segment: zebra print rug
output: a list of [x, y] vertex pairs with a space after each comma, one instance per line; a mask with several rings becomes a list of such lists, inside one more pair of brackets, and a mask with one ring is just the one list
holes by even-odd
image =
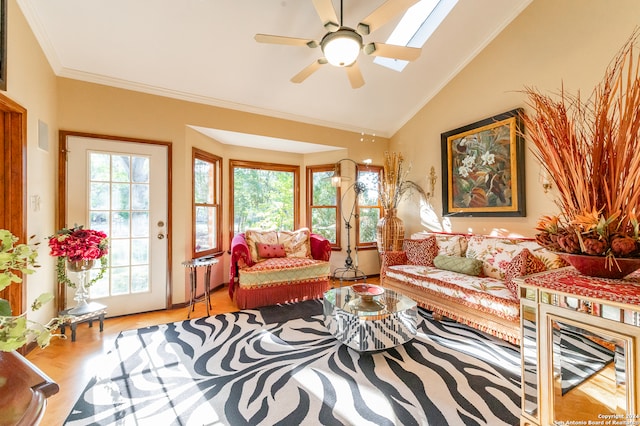
[[[101, 372], [90, 381], [66, 420], [66, 425], [293, 425], [518, 425], [520, 410], [520, 355], [517, 347], [451, 321], [434, 322], [427, 311], [420, 310], [417, 338], [404, 345], [385, 351], [361, 354], [339, 343], [329, 335], [318, 312], [319, 301], [309, 301], [301, 312], [302, 318], [265, 323], [259, 310], [248, 310], [122, 332], [115, 342], [115, 347], [97, 367]], [[282, 305], [283, 318], [290, 309], [300, 310], [302, 305]]]

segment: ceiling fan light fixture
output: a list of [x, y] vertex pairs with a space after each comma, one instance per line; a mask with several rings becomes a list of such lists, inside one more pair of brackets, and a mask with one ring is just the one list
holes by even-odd
[[321, 47], [325, 57], [330, 64], [339, 67], [344, 67], [352, 65], [357, 58], [362, 47], [362, 38], [355, 30], [341, 26], [339, 30], [325, 35], [321, 42]]

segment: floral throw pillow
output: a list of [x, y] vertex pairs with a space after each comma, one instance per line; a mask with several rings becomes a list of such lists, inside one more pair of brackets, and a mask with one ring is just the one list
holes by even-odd
[[438, 245], [435, 236], [431, 236], [425, 239], [405, 239], [403, 243], [403, 250], [406, 252], [408, 264], [412, 265], [427, 266], [434, 266], [433, 260], [438, 254]]
[[312, 258], [311, 254], [310, 237], [310, 230], [307, 228], [302, 228], [295, 231], [280, 231], [278, 234], [278, 243], [283, 244], [287, 257]]
[[245, 237], [251, 256], [253, 262], [255, 263], [265, 259], [260, 257], [258, 251], [257, 247], [257, 243], [268, 244], [278, 244], [278, 233], [274, 230], [265, 231], [257, 230], [245, 230]]
[[518, 277], [531, 274], [545, 271], [547, 269], [546, 265], [542, 261], [532, 254], [529, 250], [525, 248], [516, 255], [513, 258], [506, 269], [505, 276], [505, 285], [517, 299], [519, 297], [518, 290], [518, 286], [514, 279]]
[[436, 238], [438, 243], [439, 255], [455, 256], [460, 257], [465, 256], [467, 248], [468, 242], [467, 238], [463, 235], [454, 235], [436, 234]]

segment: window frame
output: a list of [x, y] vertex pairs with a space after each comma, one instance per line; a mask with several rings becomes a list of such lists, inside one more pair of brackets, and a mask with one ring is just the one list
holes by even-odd
[[[376, 205], [361, 205], [360, 198], [358, 195], [356, 205], [356, 212], [357, 218], [355, 226], [356, 244], [355, 244], [358, 250], [370, 250], [377, 249], [377, 242], [375, 238], [373, 242], [360, 242], [360, 210], [365, 208], [370, 209], [379, 209], [379, 218], [382, 218], [384, 212], [378, 196]], [[380, 183], [382, 181], [384, 170], [382, 166], [372, 165], [358, 164], [358, 175], [365, 172], [369, 173], [373, 172], [377, 172], [379, 181]]]
[[[223, 182], [222, 169], [222, 158], [206, 151], [193, 147], [192, 150], [192, 244], [192, 258], [199, 258], [219, 255], [223, 253], [222, 243], [222, 186]], [[212, 207], [216, 209], [216, 226], [215, 247], [207, 250], [200, 251], [196, 251], [196, 209], [203, 206], [206, 207]], [[196, 203], [196, 175], [195, 170], [196, 160], [213, 164], [214, 172], [212, 187], [213, 196], [214, 198], [213, 203]]]
[[229, 230], [230, 242], [234, 236], [234, 210], [235, 204], [234, 183], [234, 172], [236, 168], [248, 168], [253, 169], [286, 172], [293, 173], [293, 222], [292, 220], [294, 230], [300, 228], [300, 166], [296, 165], [283, 164], [230, 159], [229, 162], [229, 198], [230, 202], [229, 211]]
[[342, 224], [340, 207], [341, 187], [334, 187], [336, 191], [336, 205], [326, 205], [314, 206], [313, 201], [313, 177], [314, 173], [319, 172], [336, 171], [336, 166], [339, 173], [340, 172], [339, 165], [331, 164], [325, 164], [323, 165], [306, 166], [306, 222], [312, 233], [313, 231], [313, 222], [312, 218], [314, 209], [322, 209], [333, 208], [335, 211], [336, 222], [335, 227], [336, 242], [331, 244], [331, 250], [341, 250], [341, 234]]

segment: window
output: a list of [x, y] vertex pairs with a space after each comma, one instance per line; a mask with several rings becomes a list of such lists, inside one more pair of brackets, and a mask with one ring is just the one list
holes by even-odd
[[340, 196], [340, 188], [333, 187], [330, 180], [334, 173], [334, 165], [324, 165], [322, 166], [313, 166], [307, 167], [307, 223], [312, 232], [319, 234], [328, 239], [333, 247], [339, 247], [340, 241], [340, 223], [338, 219], [338, 200]]
[[193, 148], [193, 181], [192, 185], [193, 197], [192, 227], [193, 231], [193, 258], [202, 257], [221, 252], [222, 248], [221, 227], [221, 189], [222, 185], [221, 170], [221, 158], [201, 150]]
[[295, 166], [235, 160], [230, 160], [230, 175], [232, 192], [231, 197], [233, 201], [230, 217], [233, 221], [232, 231], [234, 235], [243, 232], [247, 229], [264, 229], [295, 230], [299, 225], [299, 167]]
[[369, 165], [367, 166], [361, 166], [358, 175], [358, 181], [364, 183], [365, 189], [358, 197], [358, 204], [357, 206], [358, 218], [356, 226], [356, 242], [358, 249], [369, 248], [376, 248], [376, 231], [377, 225], [382, 213], [382, 209], [378, 198], [379, 183], [381, 179], [382, 167]]

